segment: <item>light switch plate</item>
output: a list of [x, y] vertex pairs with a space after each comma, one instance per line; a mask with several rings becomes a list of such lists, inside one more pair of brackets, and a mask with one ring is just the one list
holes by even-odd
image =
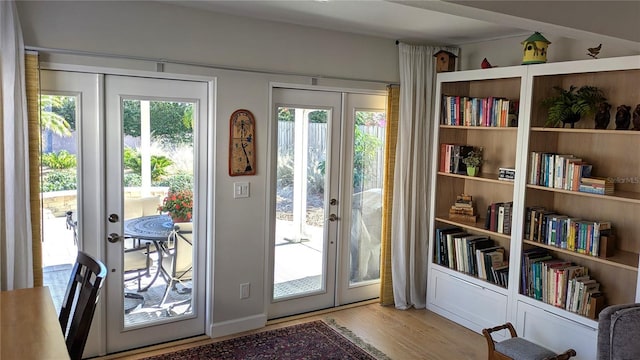
[[234, 185], [234, 198], [248, 198], [249, 196], [249, 182], [235, 182]]

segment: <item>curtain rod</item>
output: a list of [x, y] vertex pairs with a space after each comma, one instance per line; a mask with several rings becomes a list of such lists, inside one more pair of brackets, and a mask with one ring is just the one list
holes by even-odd
[[313, 75], [301, 73], [267, 70], [227, 66], [195, 62], [166, 59], [162, 59], [146, 57], [85, 51], [53, 48], [30, 46], [25, 46], [25, 50], [46, 53], [52, 53], [81, 56], [111, 58], [116, 59], [133, 60], [151, 62], [159, 64], [170, 64], [190, 66], [212, 69], [220, 70], [237, 71], [270, 75], [294, 76], [307, 77], [314, 79], [323, 79], [365, 82], [385, 84], [397, 84], [396, 82], [390, 81], [367, 79], [331, 76], [319, 75]]

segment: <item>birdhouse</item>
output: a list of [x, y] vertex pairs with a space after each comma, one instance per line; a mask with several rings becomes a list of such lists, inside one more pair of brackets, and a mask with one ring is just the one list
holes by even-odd
[[444, 72], [448, 72], [455, 71], [455, 63], [456, 55], [447, 51], [441, 50], [433, 55], [437, 58], [436, 63], [436, 73]]
[[547, 59], [547, 49], [550, 42], [545, 38], [538, 32], [536, 32], [520, 44], [524, 45], [523, 46], [523, 57], [522, 64], [533, 64], [546, 63]]

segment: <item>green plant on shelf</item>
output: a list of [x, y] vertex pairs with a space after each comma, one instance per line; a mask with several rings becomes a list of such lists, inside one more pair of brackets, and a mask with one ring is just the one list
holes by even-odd
[[585, 116], [593, 114], [597, 111], [598, 105], [606, 100], [602, 90], [594, 86], [590, 86], [586, 85], [579, 88], [571, 84], [568, 90], [555, 86], [553, 88], [558, 94], [543, 100], [542, 104], [548, 108], [548, 117], [545, 126], [556, 127], [562, 124], [562, 127], [569, 123], [573, 129], [575, 123]]

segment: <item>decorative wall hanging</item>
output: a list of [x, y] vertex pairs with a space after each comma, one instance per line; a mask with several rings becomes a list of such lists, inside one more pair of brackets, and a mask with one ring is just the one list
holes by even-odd
[[239, 109], [234, 112], [230, 118], [229, 169], [229, 176], [253, 175], [256, 173], [255, 154], [255, 119], [253, 115], [250, 111], [243, 109]]

